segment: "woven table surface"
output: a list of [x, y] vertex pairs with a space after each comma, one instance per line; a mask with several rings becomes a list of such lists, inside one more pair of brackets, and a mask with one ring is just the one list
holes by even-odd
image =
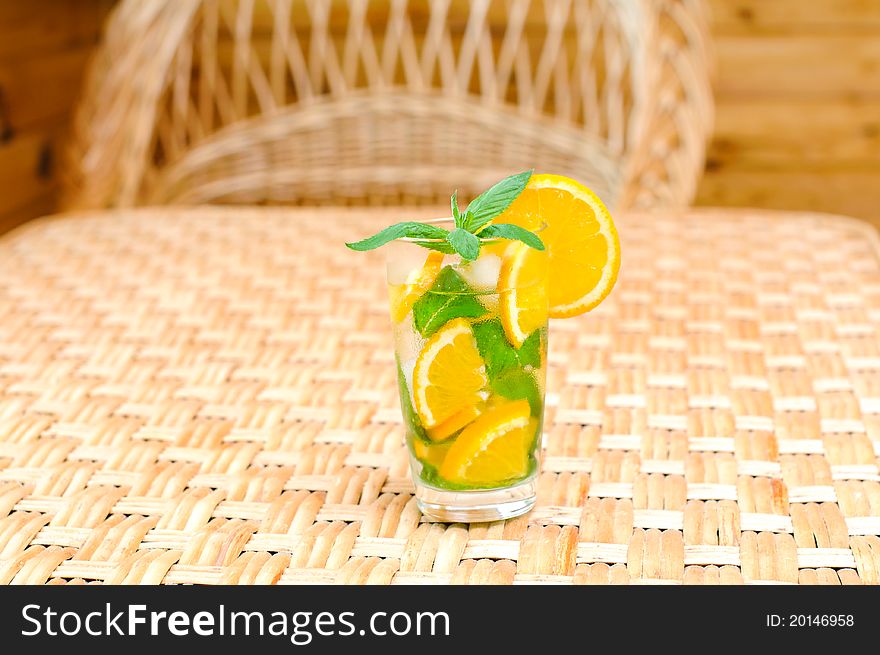
[[130, 210], [42, 219], [0, 239], [0, 582], [5, 583], [597, 583], [879, 583], [880, 579], [880, 252], [875, 232], [853, 220], [830, 216], [734, 210], [618, 216], [624, 258], [617, 289], [599, 309], [582, 318], [552, 322], [543, 462], [538, 507], [525, 517], [491, 524], [433, 524], [421, 518], [414, 501], [398, 401], [381, 253], [353, 254], [341, 244], [398, 218], [437, 215], [424, 211], [208, 208]]

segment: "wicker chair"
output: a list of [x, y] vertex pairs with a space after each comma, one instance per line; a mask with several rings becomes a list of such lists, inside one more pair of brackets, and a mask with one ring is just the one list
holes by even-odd
[[712, 115], [703, 6], [698, 0], [156, 0], [122, 0], [107, 24], [104, 40], [90, 67], [66, 156], [65, 204], [68, 208], [159, 204], [226, 203], [347, 204], [432, 203], [442, 200], [456, 187], [464, 198], [511, 171], [531, 167], [581, 178], [613, 207], [682, 206], [691, 201], [702, 166]]

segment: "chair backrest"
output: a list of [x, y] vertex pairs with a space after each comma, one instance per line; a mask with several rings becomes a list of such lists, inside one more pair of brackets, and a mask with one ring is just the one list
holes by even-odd
[[89, 70], [67, 153], [64, 201], [68, 207], [211, 202], [266, 203], [420, 203], [441, 201], [455, 187], [464, 198], [510, 172], [531, 167], [581, 178], [613, 206], [675, 206], [689, 203], [701, 171], [712, 112], [703, 6], [699, 0], [382, 0], [123, 0], [108, 22], [104, 39]]

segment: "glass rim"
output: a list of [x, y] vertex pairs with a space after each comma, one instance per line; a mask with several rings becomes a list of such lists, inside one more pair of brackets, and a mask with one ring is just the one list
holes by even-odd
[[[417, 244], [422, 243], [445, 243], [446, 239], [438, 238], [399, 237], [398, 241]], [[414, 222], [421, 223], [428, 225], [436, 225], [448, 223], [454, 225], [454, 217], [444, 217], [414, 221]], [[477, 234], [482, 243], [486, 244], [499, 242], [506, 239], [502, 237], [481, 237]], [[530, 231], [538, 235], [547, 227], [547, 223], [542, 221], [539, 227]]]

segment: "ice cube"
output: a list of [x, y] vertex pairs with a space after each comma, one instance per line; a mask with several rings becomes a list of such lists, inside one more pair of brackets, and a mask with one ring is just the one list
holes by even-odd
[[407, 244], [402, 244], [410, 247], [395, 247], [393, 243], [390, 247], [386, 263], [387, 279], [389, 285], [398, 285], [412, 282], [419, 277], [430, 251]]
[[389, 258], [387, 262], [387, 281], [389, 285], [399, 285], [406, 284], [413, 269], [411, 263], [401, 259], [391, 259]]
[[410, 398], [413, 398], [413, 375], [416, 362], [416, 357], [411, 358], [402, 362], [401, 367], [405, 380]]
[[404, 362], [408, 360], [413, 359], [417, 356], [421, 346], [419, 333], [415, 329], [413, 323], [413, 315], [410, 311], [401, 322], [394, 326], [394, 332], [396, 351], [399, 361]]
[[489, 254], [481, 257], [473, 262], [461, 267], [459, 271], [462, 276], [471, 287], [480, 291], [494, 290], [497, 286], [501, 265], [501, 258], [493, 254]]

